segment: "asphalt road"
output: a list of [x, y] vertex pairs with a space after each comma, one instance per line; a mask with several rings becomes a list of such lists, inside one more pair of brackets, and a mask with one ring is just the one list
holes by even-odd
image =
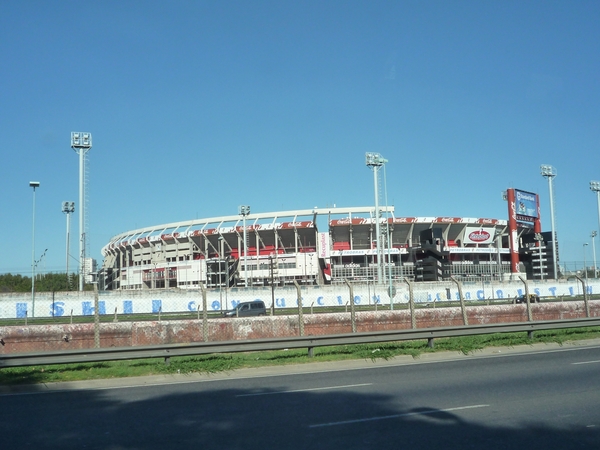
[[577, 346], [492, 350], [469, 356], [436, 355], [417, 360], [401, 358], [390, 361], [366, 361], [247, 370], [216, 376], [177, 376], [40, 386], [15, 392], [0, 390], [0, 449], [54, 448], [67, 449], [157, 449], [178, 448], [217, 449], [503, 449], [540, 448], [545, 449], [600, 449], [600, 344]]

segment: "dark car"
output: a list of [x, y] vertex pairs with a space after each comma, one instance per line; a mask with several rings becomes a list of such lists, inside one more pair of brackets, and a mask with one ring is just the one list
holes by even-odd
[[266, 308], [264, 302], [259, 300], [248, 302], [242, 302], [235, 306], [237, 307], [226, 311], [222, 314], [226, 317], [239, 317], [258, 316], [262, 316], [266, 315]]
[[[514, 298], [514, 303], [520, 304], [521, 303], [525, 303], [527, 302], [526, 295], [520, 295], [520, 296]], [[529, 299], [530, 303], [539, 303], [540, 299], [538, 295], [534, 294], [529, 294]]]

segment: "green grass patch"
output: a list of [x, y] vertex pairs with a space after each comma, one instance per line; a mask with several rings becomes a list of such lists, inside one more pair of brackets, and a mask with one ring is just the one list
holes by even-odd
[[226, 372], [244, 368], [315, 362], [351, 360], [361, 359], [366, 360], [390, 359], [397, 356], [407, 355], [416, 358], [425, 353], [448, 351], [469, 354], [488, 347], [511, 347], [536, 343], [562, 343], [579, 340], [600, 338], [600, 327], [585, 327], [569, 329], [540, 331], [534, 333], [533, 339], [529, 339], [527, 333], [500, 333], [476, 336], [436, 339], [434, 348], [428, 348], [426, 340], [421, 340], [325, 347], [314, 348], [314, 358], [309, 358], [306, 349], [298, 349], [277, 351], [206, 355], [189, 357], [172, 357], [167, 365], [163, 359], [149, 359], [122, 361], [42, 366], [0, 369], [0, 384], [13, 385], [73, 381], [169, 374], [212, 373]]

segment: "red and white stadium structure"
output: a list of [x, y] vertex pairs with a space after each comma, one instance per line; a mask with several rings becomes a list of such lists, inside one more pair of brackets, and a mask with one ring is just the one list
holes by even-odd
[[[507, 193], [509, 220], [478, 218], [440, 217], [394, 217], [394, 207], [380, 208], [380, 226], [376, 227], [374, 207], [328, 208], [239, 215], [186, 221], [137, 229], [117, 235], [101, 250], [105, 260], [100, 274], [100, 288], [109, 290], [177, 288], [183, 289], [198, 288], [201, 283], [208, 288], [245, 286], [288, 285], [294, 283], [320, 285], [347, 281], [370, 282], [393, 280], [436, 281], [452, 277], [466, 281], [504, 279], [512, 274], [521, 273], [529, 278], [548, 278], [551, 233], [541, 233], [538, 195], [510, 189]], [[379, 232], [381, 245], [377, 246], [377, 227]], [[321, 230], [318, 224], [328, 224]]]

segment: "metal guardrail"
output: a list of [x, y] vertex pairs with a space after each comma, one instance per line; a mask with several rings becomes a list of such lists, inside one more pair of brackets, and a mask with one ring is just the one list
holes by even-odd
[[164, 358], [167, 364], [173, 356], [188, 356], [210, 354], [307, 348], [311, 357], [315, 347], [427, 339], [431, 345], [435, 338], [443, 338], [497, 333], [518, 332], [528, 332], [531, 336], [533, 332], [542, 330], [600, 326], [600, 317], [579, 319], [480, 325], [399, 330], [314, 336], [305, 336], [239, 341], [206, 342], [139, 347], [105, 348], [86, 349], [71, 351], [62, 351], [10, 354], [0, 356], [0, 368], [29, 366], [125, 360], [148, 358]]

